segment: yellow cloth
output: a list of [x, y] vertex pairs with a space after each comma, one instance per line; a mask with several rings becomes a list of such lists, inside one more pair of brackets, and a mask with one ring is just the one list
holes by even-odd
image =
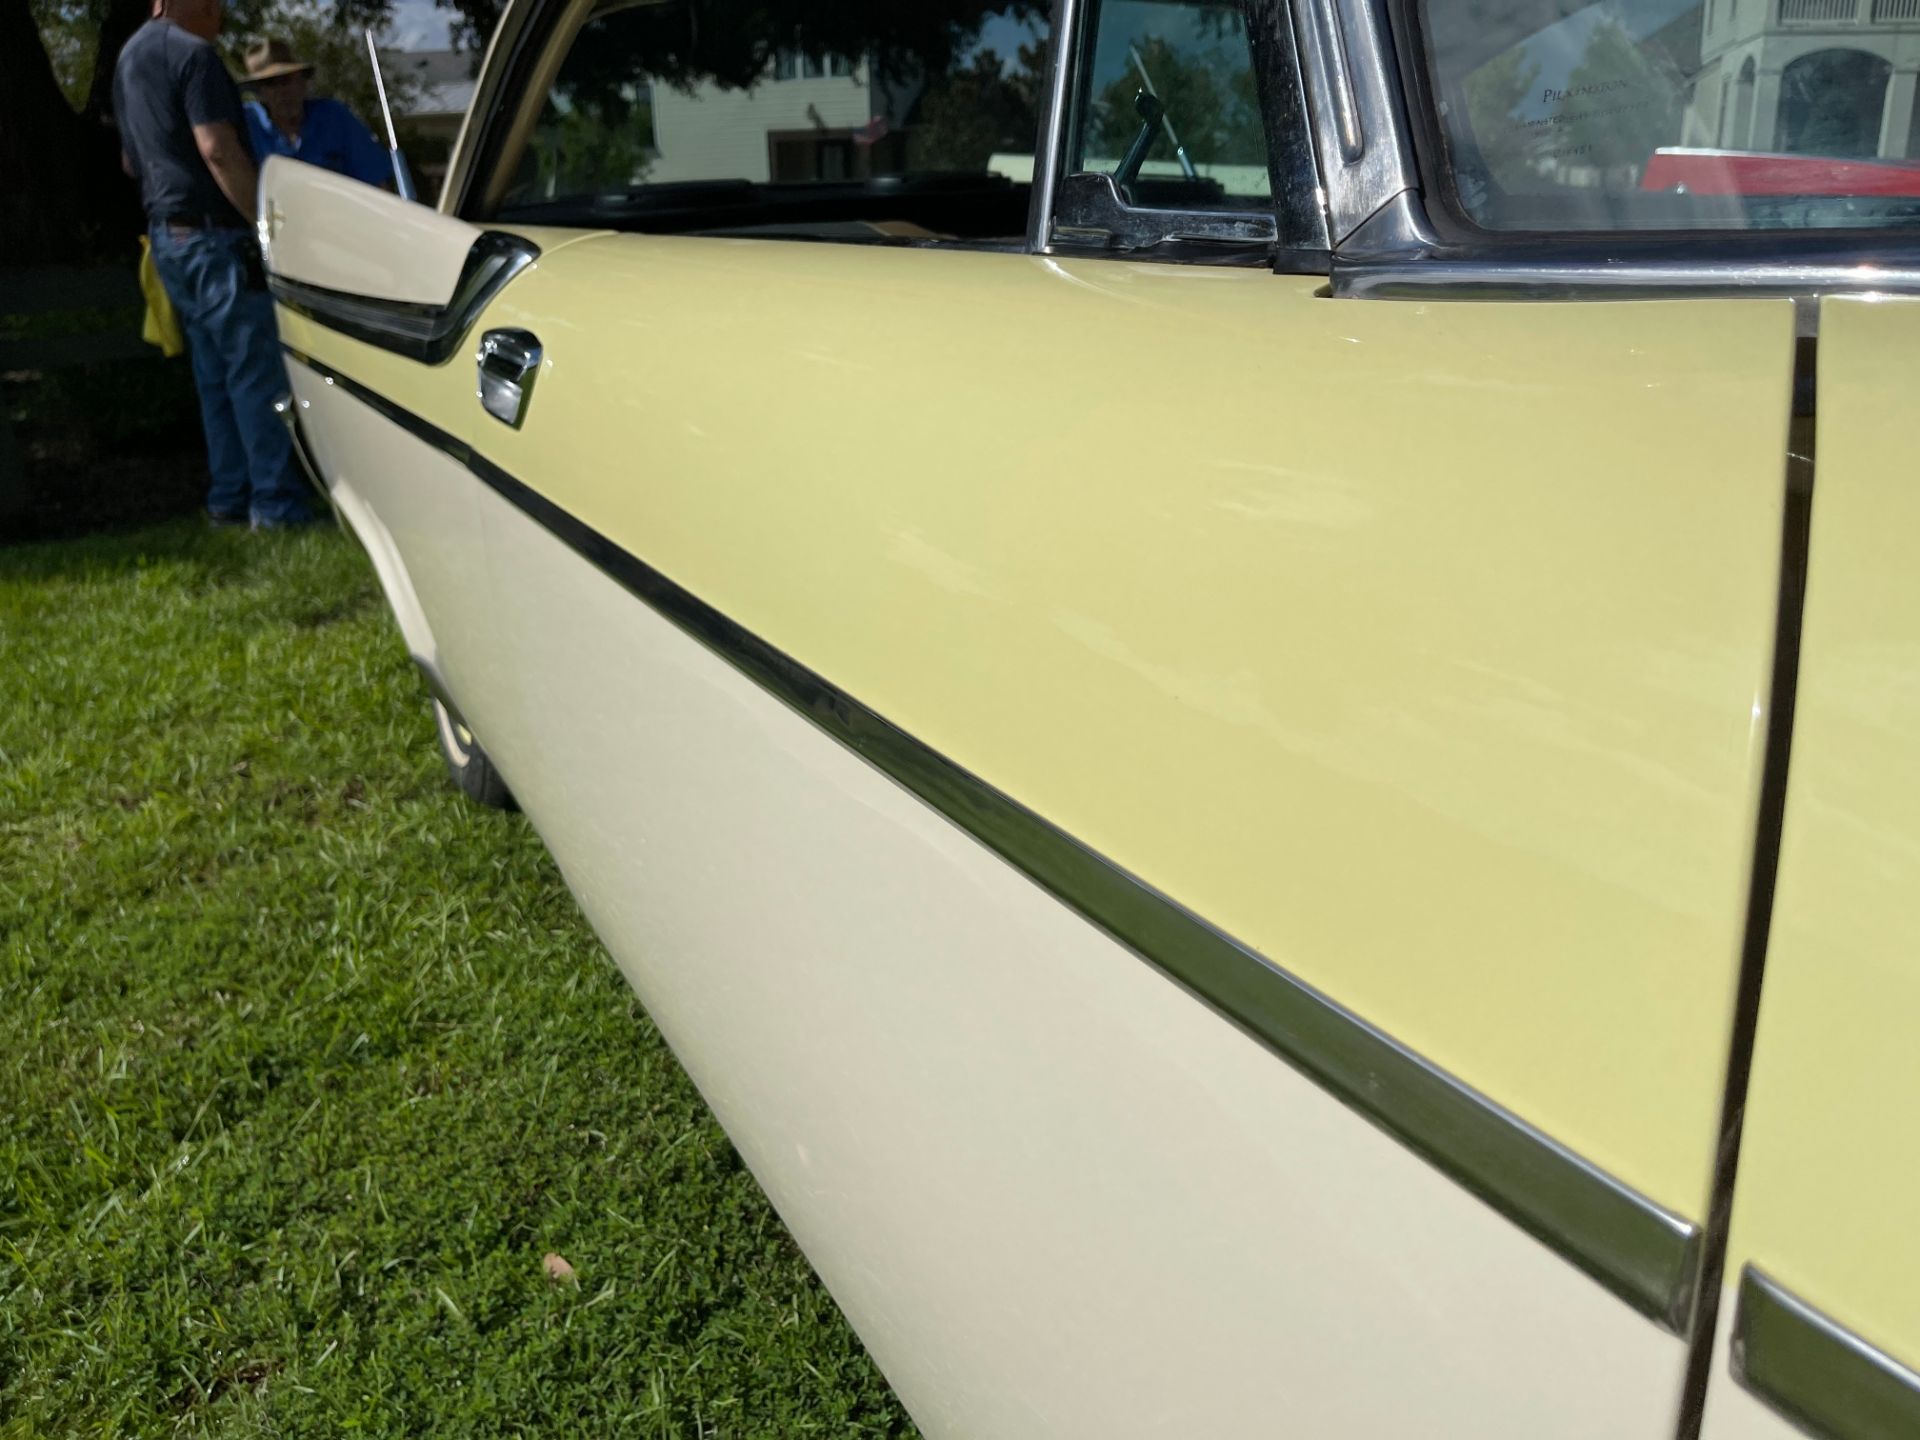
[[145, 341], [161, 349], [164, 356], [172, 358], [186, 352], [186, 342], [179, 320], [154, 264], [149, 239], [143, 234], [140, 238], [141, 254], [138, 276], [147, 307], [143, 322], [142, 336]]

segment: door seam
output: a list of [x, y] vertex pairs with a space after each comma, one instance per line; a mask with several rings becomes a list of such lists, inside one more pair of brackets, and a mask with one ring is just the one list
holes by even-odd
[[1702, 1232], [1676, 1440], [1698, 1440], [1717, 1341], [1717, 1323], [1730, 1220], [1784, 824], [1805, 597], [1815, 474], [1819, 297], [1804, 297], [1794, 300], [1795, 330], [1775, 632], [1768, 678], [1767, 717], [1753, 847], [1714, 1173]]

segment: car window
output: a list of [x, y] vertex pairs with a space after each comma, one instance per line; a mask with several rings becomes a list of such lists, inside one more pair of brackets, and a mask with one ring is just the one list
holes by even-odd
[[774, 7], [748, 0], [659, 0], [658, 4], [616, 0], [594, 6], [572, 36], [495, 211], [501, 220], [651, 231], [877, 241], [1020, 243], [1024, 235], [1049, 37], [1044, 0], [947, 0], [939, 5], [845, 6], [825, 0]]
[[1185, 3], [1181, 0], [1098, 0], [1090, 14], [1091, 42], [1077, 82], [1069, 170], [1112, 175], [1123, 199], [1135, 206], [1187, 210], [1250, 210], [1270, 207], [1273, 193], [1258, 85], [1240, 4]]
[[1467, 219], [1495, 230], [1774, 229], [1920, 224], [1920, 147], [1910, 55], [1913, 0], [1498, 0], [1419, 0], [1419, 22], [1446, 176]]

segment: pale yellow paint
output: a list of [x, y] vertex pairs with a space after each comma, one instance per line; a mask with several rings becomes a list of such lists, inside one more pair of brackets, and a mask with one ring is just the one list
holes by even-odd
[[[481, 453], [875, 709], [1668, 1206], [1698, 1219], [1711, 1170], [1749, 851], [1776, 581], [1791, 344], [1789, 306], [1769, 301], [1556, 305], [1357, 303], [1324, 299], [1314, 281], [1257, 271], [775, 242], [618, 236], [568, 246], [510, 287], [482, 323], [536, 330], [550, 358], [521, 433], [466, 411]], [[378, 363], [370, 381], [405, 403], [444, 406], [445, 380]], [[357, 349], [313, 333], [305, 343], [354, 374]]]
[[1920, 368], [1920, 301], [1824, 301], [1819, 344], [1816, 484], [1799, 690], [1782, 857], [1735, 1201], [1729, 1275], [1751, 1260], [1817, 1308], [1913, 1366], [1920, 1366], [1920, 1259], [1915, 1207], [1920, 1191], [1920, 683], [1920, 489], [1915, 475], [1920, 436], [1912, 390]]
[[522, 512], [478, 487], [456, 526], [477, 515], [508, 606], [485, 639], [498, 662], [461, 682], [460, 702], [485, 715], [483, 736], [607, 947], [928, 1440], [1671, 1440], [1687, 1348], [1174, 986], [589, 566]]

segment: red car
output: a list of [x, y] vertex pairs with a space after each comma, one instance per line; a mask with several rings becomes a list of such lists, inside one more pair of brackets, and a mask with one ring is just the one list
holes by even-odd
[[1823, 156], [1673, 147], [1655, 150], [1639, 183], [1642, 190], [1700, 195], [1861, 197], [1872, 196], [1920, 198], [1920, 163], [1882, 160], [1841, 160]]

